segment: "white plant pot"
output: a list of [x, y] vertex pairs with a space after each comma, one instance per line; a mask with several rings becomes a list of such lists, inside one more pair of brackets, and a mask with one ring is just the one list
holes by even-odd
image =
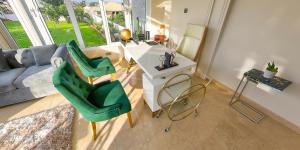
[[272, 72], [268, 70], [265, 70], [263, 76], [263, 77], [268, 78], [273, 78], [277, 72]]

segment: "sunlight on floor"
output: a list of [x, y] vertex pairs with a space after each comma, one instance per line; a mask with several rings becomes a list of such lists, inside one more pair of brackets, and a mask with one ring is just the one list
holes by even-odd
[[[143, 103], [143, 95], [141, 75], [142, 71], [137, 67], [133, 68], [131, 72], [127, 75], [125, 73], [126, 62], [121, 62], [115, 67], [118, 71], [118, 78], [122, 83], [128, 95], [132, 105], [132, 115], [134, 124], [134, 128], [130, 128], [128, 123], [126, 114], [120, 116], [109, 121], [97, 122], [97, 139], [93, 142], [89, 122], [87, 121], [76, 112], [73, 129], [73, 134], [72, 141], [73, 149], [106, 149], [119, 150], [128, 149], [132, 150], [151, 149], [173, 149], [171, 150], [183, 149], [229, 150], [233, 149], [252, 150], [264, 150], [268, 149], [277, 150], [297, 150], [300, 146], [300, 136], [286, 127], [268, 117], [259, 124], [254, 124], [229, 107], [228, 105], [232, 92], [213, 83], [208, 87], [206, 96], [199, 108], [199, 115], [196, 117], [191, 116], [181, 121], [173, 123], [172, 129], [167, 133], [163, 132], [170, 122], [165, 112], [158, 118], [152, 118], [150, 109]], [[68, 103], [66, 99], [59, 94], [6, 107], [0, 109], [0, 122], [4, 122], [16, 118]], [[98, 52], [88, 55], [95, 57], [104, 53]], [[246, 66], [253, 65], [253, 61], [244, 62]], [[199, 82], [204, 82], [199, 78], [194, 76], [193, 80]], [[108, 56], [114, 57], [113, 62], [118, 63], [118, 56]], [[102, 80], [109, 79], [109, 76], [95, 80], [99, 82]]]

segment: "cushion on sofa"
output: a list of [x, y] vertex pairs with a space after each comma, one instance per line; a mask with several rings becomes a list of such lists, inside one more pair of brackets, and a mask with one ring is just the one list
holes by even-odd
[[16, 88], [13, 84], [13, 83], [18, 77], [18, 76], [24, 72], [25, 68], [17, 68], [15, 69], [11, 69], [7, 71], [3, 72], [0, 72], [0, 93], [4, 93], [9, 91], [12, 90], [16, 89]]
[[13, 84], [18, 88], [33, 87], [45, 86], [45, 84], [52, 84], [52, 76], [54, 69], [51, 65], [45, 65], [43, 66], [32, 66], [28, 68], [15, 80]]
[[55, 52], [57, 48], [58, 47], [54, 44], [52, 45], [39, 46], [31, 47], [31, 49], [37, 66], [38, 65], [40, 66], [50, 64], [50, 60], [52, 56]]
[[1, 47], [0, 49], [0, 72], [6, 71], [10, 69], [10, 68], [5, 57], [4, 57]]
[[31, 49], [27, 48], [22, 48], [24, 49], [19, 49], [17, 50], [17, 54], [15, 56], [16, 60], [20, 63], [24, 65], [25, 67], [29, 67], [30, 66], [35, 65], [35, 62]]
[[21, 68], [26, 67], [20, 63], [16, 60], [15, 55], [17, 54], [17, 50], [6, 50], [8, 51], [3, 51], [3, 54], [6, 59], [8, 64], [10, 67], [11, 68]]
[[55, 52], [51, 58], [51, 62], [52, 66], [56, 68], [58, 67], [65, 61], [69, 62], [71, 65], [72, 63], [70, 60], [68, 52], [66, 45], [63, 44], [61, 45], [57, 48]]

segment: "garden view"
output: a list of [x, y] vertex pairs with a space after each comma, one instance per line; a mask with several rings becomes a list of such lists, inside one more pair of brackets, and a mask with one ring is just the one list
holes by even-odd
[[[65, 43], [73, 39], [77, 39], [71, 22], [66, 8], [63, 0], [39, 0], [38, 2], [40, 10], [47, 25], [50, 33], [53, 39], [56, 44], [60, 44]], [[78, 22], [82, 37], [86, 47], [98, 46], [106, 44], [105, 36], [101, 21], [95, 21], [95, 16], [101, 19], [101, 15], [96, 11], [88, 13], [84, 11], [85, 7], [91, 8], [95, 8], [99, 7], [97, 2], [93, 2], [88, 3], [84, 1], [76, 1], [76, 3], [74, 2], [73, 6], [77, 21]], [[15, 40], [18, 46], [23, 48], [28, 47], [32, 45], [23, 28], [18, 20], [1, 19]], [[117, 24], [121, 26], [125, 26], [124, 14], [123, 12], [119, 12], [114, 15], [108, 16], [110, 33], [112, 37], [112, 42], [117, 40], [116, 34], [120, 31], [114, 27], [114, 24]]]

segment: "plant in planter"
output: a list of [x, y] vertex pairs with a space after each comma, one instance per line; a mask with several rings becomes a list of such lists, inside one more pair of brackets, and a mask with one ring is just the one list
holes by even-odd
[[278, 67], [275, 65], [274, 60], [271, 64], [271, 62], [269, 62], [267, 67], [265, 71], [264, 72], [263, 77], [268, 78], [273, 78], [278, 71]]

